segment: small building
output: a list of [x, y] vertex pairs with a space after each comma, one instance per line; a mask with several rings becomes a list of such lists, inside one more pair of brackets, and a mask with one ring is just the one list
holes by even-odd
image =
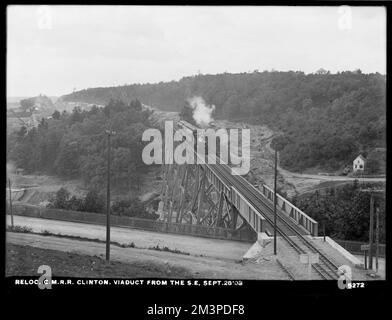
[[360, 154], [353, 162], [353, 172], [361, 171], [363, 172], [365, 168], [366, 159]]

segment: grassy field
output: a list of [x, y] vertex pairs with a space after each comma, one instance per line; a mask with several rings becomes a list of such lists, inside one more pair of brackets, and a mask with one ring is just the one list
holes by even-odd
[[69, 277], [119, 278], [191, 278], [191, 274], [184, 268], [169, 266], [164, 267], [155, 265], [150, 262], [146, 263], [140, 262], [130, 264], [112, 261], [108, 262], [100, 257], [87, 256], [78, 254], [46, 249], [42, 249], [28, 246], [23, 246], [11, 244], [7, 244], [6, 249], [6, 276], [39, 276], [37, 270], [40, 265], [49, 265], [52, 269], [52, 276]]

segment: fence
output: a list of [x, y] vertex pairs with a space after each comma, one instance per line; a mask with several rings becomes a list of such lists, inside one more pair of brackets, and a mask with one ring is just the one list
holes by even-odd
[[[353, 254], [362, 255], [364, 251], [361, 251], [361, 245], [365, 244], [369, 244], [367, 243], [358, 241], [340, 240], [333, 240], [336, 242], [348, 251]], [[379, 244], [379, 256], [385, 258], [385, 244]], [[375, 254], [376, 250], [376, 246], [374, 243], [373, 248], [373, 254]]]
[[[277, 193], [277, 207], [285, 214], [291, 218], [299, 225], [306, 229], [311, 235], [316, 236], [318, 235], [318, 222], [317, 222], [291, 203], [286, 199]], [[274, 201], [274, 191], [270, 188], [267, 185], [263, 184], [259, 191], [268, 199], [273, 203]]]
[[[187, 235], [212, 238], [226, 240], [230, 240], [248, 242], [255, 242], [257, 239], [257, 234], [244, 229], [237, 230], [199, 225], [171, 223], [160, 221], [123, 216], [111, 215], [111, 226], [127, 227], [152, 231]], [[106, 214], [102, 214], [49, 208], [23, 204], [13, 204], [13, 214], [18, 215], [41, 218], [77, 222], [91, 223], [105, 225], [106, 223]]]

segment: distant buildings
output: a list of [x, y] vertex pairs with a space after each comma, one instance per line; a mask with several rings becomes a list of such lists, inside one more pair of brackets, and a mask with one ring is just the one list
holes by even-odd
[[353, 172], [364, 171], [365, 167], [366, 159], [360, 154], [353, 162]]

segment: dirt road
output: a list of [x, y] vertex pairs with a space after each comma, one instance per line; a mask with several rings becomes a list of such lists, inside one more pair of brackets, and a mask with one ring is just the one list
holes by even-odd
[[[197, 256], [201, 255], [220, 259], [237, 260], [239, 261], [252, 244], [248, 243], [213, 239], [189, 236], [169, 234], [119, 227], [111, 227], [111, 240], [123, 244], [130, 244], [133, 242], [137, 248], [147, 248], [159, 245], [161, 247], [165, 246], [174, 250], [176, 249]], [[26, 226], [32, 228], [32, 232], [39, 232], [48, 231], [54, 234], [70, 235], [84, 238], [106, 240], [106, 226], [99, 225], [35, 218], [20, 216], [14, 216], [14, 224], [17, 226]], [[8, 225], [10, 223], [10, 216], [7, 216]]]
[[[116, 246], [111, 246], [111, 260], [127, 263], [149, 263], [167, 269], [171, 267], [178, 267], [185, 268], [194, 278], [243, 279], [273, 279], [288, 280], [287, 274], [283, 270], [276, 262], [273, 258], [264, 260], [257, 264], [244, 264], [236, 262], [230, 259], [220, 259], [190, 255], [186, 255], [145, 249], [133, 248], [123, 248]], [[6, 241], [13, 244], [36, 247], [47, 249], [76, 253], [84, 255], [104, 257], [105, 249], [105, 244], [91, 241], [82, 241], [50, 236], [43, 236], [34, 234], [6, 232]]]
[[12, 173], [8, 173], [8, 177], [10, 178], [13, 189], [26, 189], [25, 191], [15, 192], [13, 198], [21, 202], [36, 205], [45, 205], [50, 197], [52, 195], [62, 187], [66, 188], [71, 194], [79, 197], [85, 195], [88, 190], [83, 187], [82, 181], [77, 179], [67, 180], [54, 176], [33, 174], [25, 175]]
[[[387, 178], [383, 177], [372, 178], [362, 177], [357, 177], [357, 178], [342, 176], [332, 176], [328, 175], [312, 174], [305, 174], [292, 172], [285, 169], [281, 167], [278, 162], [278, 167], [279, 173], [283, 175], [286, 179], [287, 177], [294, 178], [298, 178], [315, 179], [325, 181], [353, 181], [358, 180], [366, 182], [385, 182]], [[266, 145], [272, 155], [274, 152], [270, 145], [271, 141]]]

